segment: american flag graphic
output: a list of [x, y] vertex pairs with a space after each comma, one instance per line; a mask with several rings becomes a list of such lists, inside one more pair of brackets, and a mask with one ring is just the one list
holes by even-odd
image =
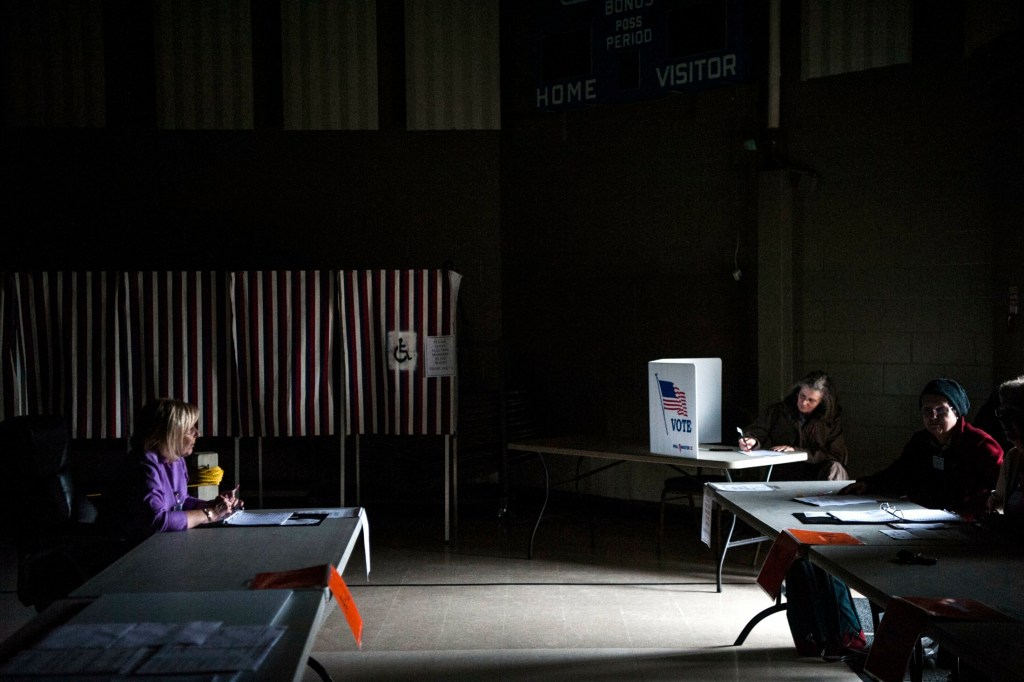
[[687, 406], [685, 393], [678, 388], [672, 381], [658, 380], [662, 398], [663, 409], [671, 411], [683, 417], [687, 417]]

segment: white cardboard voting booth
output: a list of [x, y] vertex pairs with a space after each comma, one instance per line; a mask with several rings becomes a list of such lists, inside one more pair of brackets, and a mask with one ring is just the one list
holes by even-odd
[[722, 366], [720, 358], [689, 358], [685, 359], [660, 359], [648, 363], [650, 449], [651, 453], [697, 458], [700, 443], [721, 443], [721, 376]]

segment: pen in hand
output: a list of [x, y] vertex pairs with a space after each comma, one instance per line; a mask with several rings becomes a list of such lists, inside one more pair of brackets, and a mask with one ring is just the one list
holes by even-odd
[[739, 436], [739, 446], [742, 451], [749, 451], [750, 449], [746, 442], [746, 437], [743, 431], [740, 427], [736, 427], [736, 430]]

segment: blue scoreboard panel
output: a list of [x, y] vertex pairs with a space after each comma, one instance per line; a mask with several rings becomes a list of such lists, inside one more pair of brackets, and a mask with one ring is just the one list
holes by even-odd
[[533, 0], [536, 20], [530, 48], [534, 78], [534, 109], [555, 111], [583, 106], [648, 99], [674, 92], [694, 90], [747, 81], [749, 67], [743, 37], [742, 0]]

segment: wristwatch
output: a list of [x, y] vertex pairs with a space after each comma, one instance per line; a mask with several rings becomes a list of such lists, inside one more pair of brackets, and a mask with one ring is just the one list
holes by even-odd
[[208, 520], [208, 522], [212, 522], [213, 518], [212, 513], [209, 507], [204, 507], [203, 510]]

